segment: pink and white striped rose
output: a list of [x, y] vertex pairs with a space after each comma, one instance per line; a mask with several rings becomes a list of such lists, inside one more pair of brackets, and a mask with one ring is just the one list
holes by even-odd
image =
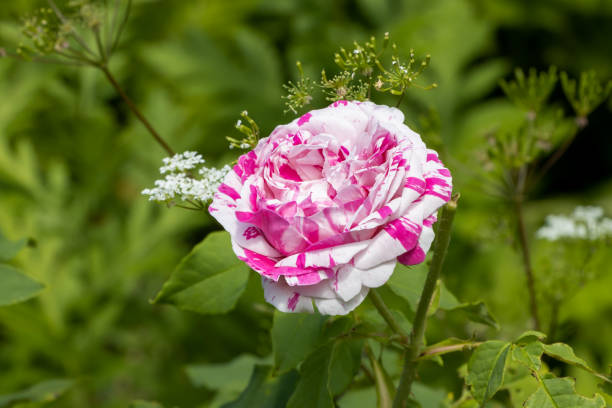
[[279, 125], [268, 137], [261, 139], [255, 149], [241, 156], [216, 193], [209, 211], [231, 235], [233, 248], [238, 257], [261, 275], [266, 300], [282, 312], [312, 312], [314, 304], [320, 313], [334, 315], [347, 314], [365, 299], [369, 289], [383, 285], [392, 274], [397, 261], [409, 265], [422, 263], [434, 237], [433, 226], [438, 208], [451, 198], [451, 174], [440, 161], [435, 151], [427, 149], [418, 134], [403, 124], [404, 117], [400, 110], [367, 102], [338, 101], [326, 108], [312, 111], [286, 125]]

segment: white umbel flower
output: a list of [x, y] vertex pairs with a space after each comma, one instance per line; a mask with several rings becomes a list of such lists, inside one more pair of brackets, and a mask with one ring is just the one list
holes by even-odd
[[150, 201], [162, 202], [170, 204], [176, 204], [176, 201], [195, 202], [201, 205], [211, 200], [214, 194], [225, 176], [232, 169], [226, 165], [220, 169], [204, 167], [200, 166], [206, 162], [199, 153], [188, 151], [163, 159], [163, 165], [160, 169], [160, 173], [166, 176], [162, 179], [154, 181], [155, 188], [142, 190], [142, 194], [148, 197]]
[[609, 236], [612, 236], [612, 219], [603, 217], [604, 212], [602, 208], [593, 206], [578, 206], [570, 216], [560, 215], [550, 215], [546, 217], [546, 224], [536, 232], [536, 237], [552, 241], [556, 241], [562, 239], [584, 239], [595, 240]]

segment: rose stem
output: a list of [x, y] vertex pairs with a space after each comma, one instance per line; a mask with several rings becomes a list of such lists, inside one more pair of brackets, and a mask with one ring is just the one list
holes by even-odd
[[370, 292], [369, 298], [376, 308], [378, 312], [383, 318], [389, 326], [394, 332], [402, 337], [402, 339], [408, 339], [407, 333], [403, 330], [390, 311], [384, 302], [381, 296], [376, 289], [371, 289]]
[[459, 195], [455, 195], [451, 199], [442, 209], [440, 220], [438, 224], [437, 235], [435, 240], [433, 256], [423, 290], [418, 305], [413, 325], [413, 329], [410, 336], [410, 345], [407, 350], [403, 369], [393, 406], [393, 408], [405, 408], [411, 392], [411, 387], [414, 380], [415, 380], [419, 363], [418, 358], [424, 343], [424, 336], [426, 325], [427, 313], [436, 288], [448, 247], [450, 239], [452, 222], [456, 211]]

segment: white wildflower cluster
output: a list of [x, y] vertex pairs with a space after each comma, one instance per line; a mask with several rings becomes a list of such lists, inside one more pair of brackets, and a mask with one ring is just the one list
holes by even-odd
[[195, 152], [188, 151], [164, 159], [160, 172], [165, 178], [155, 181], [155, 188], [142, 190], [142, 194], [148, 196], [150, 201], [162, 202], [173, 204], [178, 200], [189, 203], [196, 208], [202, 208], [205, 202], [212, 200], [214, 194], [226, 175], [231, 169], [227, 165], [220, 169], [200, 166], [205, 163], [201, 155]]
[[593, 206], [580, 206], [575, 208], [574, 212], [570, 216], [560, 215], [549, 215], [546, 219], [546, 224], [537, 231], [536, 236], [539, 238], [551, 241], [555, 241], [566, 238], [595, 240], [607, 237], [612, 235], [612, 218], [603, 217], [604, 212], [602, 208]]

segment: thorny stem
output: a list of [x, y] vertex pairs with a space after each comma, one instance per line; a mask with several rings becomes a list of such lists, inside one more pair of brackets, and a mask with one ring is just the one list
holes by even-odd
[[451, 199], [442, 209], [440, 220], [438, 224], [437, 236], [434, 245], [434, 251], [428, 274], [425, 283], [417, 308], [413, 325], [413, 329], [410, 338], [410, 346], [406, 353], [403, 371], [400, 379], [400, 383], [393, 404], [393, 408], [406, 408], [411, 391], [412, 384], [416, 378], [419, 363], [418, 359], [424, 343], [424, 336], [426, 325], [427, 313], [433, 297], [447, 251], [450, 240], [451, 228], [457, 206], [459, 195], [455, 195]]
[[535, 288], [535, 281], [530, 256], [530, 252], [528, 244], [524, 218], [523, 203], [524, 198], [522, 192], [515, 195], [514, 204], [515, 214], [517, 221], [518, 237], [520, 248], [522, 254], [524, 271], [525, 271], [530, 301], [530, 309], [535, 328], [536, 330], [540, 330], [540, 323]]
[[167, 143], [157, 132], [124, 91], [118, 83], [106, 65], [98, 65], [108, 80], [128, 106], [133, 113], [146, 128], [153, 137], [162, 147], [168, 154], [169, 156], [173, 156], [175, 153], [171, 147]]
[[376, 289], [371, 289], [369, 297], [379, 313], [394, 332], [402, 337], [402, 339], [407, 339], [408, 337], [407, 333], [404, 331], [391, 313], [389, 309], [384, 302], [381, 296]]

